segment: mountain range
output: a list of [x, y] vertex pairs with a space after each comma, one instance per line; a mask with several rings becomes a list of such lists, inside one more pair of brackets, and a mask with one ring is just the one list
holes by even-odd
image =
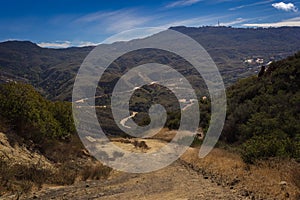
[[[262, 28], [252, 29], [224, 27], [203, 27], [195, 28], [194, 27], [171, 27], [170, 29], [178, 31], [191, 37], [202, 45], [208, 52], [218, 66], [226, 85], [234, 83], [237, 79], [249, 76], [258, 72], [261, 65], [265, 65], [273, 61], [281, 59], [293, 54], [300, 49], [300, 27]], [[75, 47], [63, 49], [58, 49], [42, 48], [32, 42], [26, 41], [7, 41], [0, 43], [0, 81], [4, 82], [15, 81], [30, 83], [47, 98], [53, 100], [71, 100], [71, 96], [72, 88], [76, 74], [83, 60], [94, 47]], [[103, 87], [110, 87], [111, 83], [116, 81], [116, 78], [120, 77], [129, 65], [145, 61], [136, 59], [131, 55], [118, 64], [121, 70], [112, 72], [111, 80], [105, 83]], [[147, 62], [151, 60], [165, 64], [171, 62], [167, 55], [157, 52], [152, 52], [147, 58]], [[187, 70], [185, 75], [190, 75]]]

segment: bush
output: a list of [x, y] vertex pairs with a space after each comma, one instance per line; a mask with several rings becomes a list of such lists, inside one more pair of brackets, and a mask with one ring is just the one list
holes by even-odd
[[46, 138], [66, 138], [75, 131], [72, 116], [71, 107], [70, 103], [60, 102], [51, 102], [45, 99], [30, 85], [17, 83], [0, 84], [0, 111], [1, 109], [0, 117], [6, 120], [17, 133], [27, 139], [31, 139], [35, 142], [39, 143]]
[[242, 148], [243, 152], [242, 156], [246, 162], [251, 163], [258, 159], [262, 159], [270, 157], [279, 157], [283, 156], [293, 158], [300, 161], [300, 117], [299, 113], [300, 111], [299, 103], [300, 97], [300, 70], [299, 66], [300, 64], [299, 53], [284, 60], [272, 63], [268, 68], [265, 74], [259, 78], [254, 76], [240, 81], [227, 89], [227, 94], [228, 110], [226, 120], [222, 134], [221, 139], [226, 142]]
[[71, 162], [66, 162], [62, 164], [59, 168], [57, 172], [53, 173], [51, 176], [50, 182], [55, 184], [64, 185], [70, 185], [74, 183], [76, 179], [78, 171], [78, 167], [75, 163], [70, 161]]
[[242, 145], [242, 159], [247, 163], [253, 163], [258, 159], [266, 159], [272, 157], [300, 157], [299, 152], [297, 147], [297, 143], [291, 140], [287, 137], [283, 138], [277, 137], [273, 135], [264, 135], [260, 136], [255, 136], [251, 139], [246, 142]]
[[104, 178], [107, 178], [112, 170], [112, 169], [108, 167], [101, 164], [98, 164], [92, 167], [85, 167], [81, 172], [81, 176], [84, 181], [88, 179], [97, 180]]

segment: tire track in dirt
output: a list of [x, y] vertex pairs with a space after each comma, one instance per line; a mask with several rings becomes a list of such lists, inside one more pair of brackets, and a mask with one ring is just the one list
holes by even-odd
[[246, 199], [234, 191], [211, 182], [211, 180], [207, 179], [186, 165], [182, 164], [180, 161], [176, 161], [171, 165], [163, 169], [153, 172], [145, 174], [132, 174], [119, 172], [115, 172], [108, 180], [104, 180], [80, 182], [72, 186], [47, 188], [25, 199], [74, 199], [78, 200], [93, 199], [118, 200], [122, 199], [139, 200], [161, 199], [168, 200], [187, 200], [210, 199]]

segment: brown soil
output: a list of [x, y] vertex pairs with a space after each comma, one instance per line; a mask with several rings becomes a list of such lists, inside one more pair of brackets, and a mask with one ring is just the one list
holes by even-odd
[[[222, 149], [214, 149], [208, 156], [203, 159], [198, 158], [198, 149], [194, 148], [190, 148], [180, 159], [164, 169], [150, 173], [144, 174], [132, 174], [114, 171], [111, 174], [108, 179], [80, 181], [71, 186], [54, 186], [44, 185], [42, 190], [22, 197], [21, 199], [101, 199], [109, 200], [116, 199], [145, 200], [156, 199], [171, 200], [226, 199], [300, 199], [300, 181], [299, 163], [291, 161], [275, 160], [262, 162], [256, 165], [246, 165], [237, 154], [231, 153]], [[114, 139], [113, 142], [122, 148], [128, 151], [143, 151], [152, 152], [166, 144], [166, 140], [157, 139], [145, 139], [137, 141], [145, 141], [148, 147], [147, 149], [135, 148], [133, 139]], [[7, 196], [3, 199], [17, 199], [16, 195]], [[158, 136], [163, 137], [164, 133]]]
[[32, 196], [32, 199], [36, 198], [41, 199], [103, 199], [107, 200], [122, 199], [138, 200], [151, 199], [177, 200], [192, 199], [243, 199], [243, 197], [234, 190], [230, 190], [229, 188], [223, 187], [211, 182], [211, 180], [203, 178], [203, 176], [190, 168], [177, 161], [170, 166], [158, 171], [146, 174], [132, 174], [117, 172], [108, 180], [98, 181], [81, 182], [73, 186], [60, 188], [48, 188], [41, 192]]

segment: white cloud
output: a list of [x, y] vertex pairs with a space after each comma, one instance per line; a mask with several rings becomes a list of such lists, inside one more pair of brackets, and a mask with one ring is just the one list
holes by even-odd
[[178, 1], [177, 1], [170, 3], [165, 6], [167, 8], [182, 7], [189, 6], [197, 3], [203, 0], [180, 0]]
[[75, 42], [65, 41], [57, 41], [55, 42], [43, 42], [36, 44], [39, 46], [45, 48], [54, 48], [58, 49], [63, 48], [76, 47], [93, 46], [97, 46], [98, 44], [99, 43], [95, 43], [86, 41]]
[[295, 17], [297, 18], [293, 18], [278, 22], [270, 23], [265, 23], [249, 24], [245, 24], [242, 26], [251, 27], [279, 27], [288, 26], [292, 27], [296, 26], [300, 26], [300, 17]]
[[194, 26], [196, 27], [206, 25], [215, 25], [219, 18], [220, 19], [227, 17], [225, 16], [207, 16], [203, 17], [198, 17], [186, 19], [176, 21], [168, 22], [163, 25], [159, 26], [163, 28], [168, 28], [172, 26]]
[[100, 43], [110, 44], [115, 42], [124, 41], [129, 41], [135, 39], [146, 38], [144, 37], [150, 36], [154, 34], [165, 30], [167, 28], [159, 27], [146, 27], [144, 28], [139, 28], [133, 29], [116, 34], [106, 39], [102, 42]]
[[280, 10], [286, 11], [287, 12], [291, 11], [296, 12], [298, 11], [298, 8], [292, 3], [288, 3], [280, 2], [278, 3], [273, 3], [272, 6], [277, 9]]
[[83, 40], [82, 42], [76, 43], [74, 43], [74, 46], [82, 47], [89, 46], [96, 46], [100, 44], [98, 43], [90, 42], [86, 41], [84, 42]]
[[151, 21], [152, 17], [148, 16], [144, 16], [137, 13], [136, 10], [132, 9], [123, 9], [119, 10], [110, 12], [98, 12], [89, 14], [81, 17], [75, 20], [74, 22], [79, 25], [86, 24], [93, 24], [95, 28], [96, 27], [97, 27], [101, 28], [101, 32], [104, 31], [111, 33], [124, 31], [127, 30], [138, 27], [138, 26], [145, 25], [145, 23]]
[[[198, 17], [186, 19], [178, 20], [171, 21], [159, 22], [159, 24], [156, 24], [156, 27], [149, 27], [137, 28], [119, 33], [112, 36], [103, 41], [102, 43], [111, 43], [119, 41], [128, 41], [133, 39], [144, 38], [146, 37], [165, 30], [171, 27], [178, 26], [193, 26], [195, 27], [205, 25], [215, 25], [219, 18], [220, 19], [228, 17], [226, 16], [215, 16], [211, 15], [211, 16], [202, 17]], [[242, 18], [240, 18], [235, 21], [241, 22]], [[233, 22], [230, 23], [233, 24]]]
[[0, 42], [13, 41], [24, 41], [24, 39], [14, 38], [6, 38], [8, 39], [4, 39], [0, 40]]
[[249, 4], [247, 4], [231, 8], [228, 10], [232, 11], [248, 7], [256, 6], [261, 5], [267, 4], [275, 1], [273, 0], [265, 0], [267, 1], [262, 1]]
[[242, 23], [246, 21], [248, 21], [246, 20], [248, 19], [238, 18], [235, 20], [223, 23], [220, 23], [221, 26], [228, 26], [237, 25]]
[[67, 48], [72, 46], [71, 42], [69, 41], [64, 41], [62, 42], [43, 42], [36, 44], [39, 46], [45, 48]]

